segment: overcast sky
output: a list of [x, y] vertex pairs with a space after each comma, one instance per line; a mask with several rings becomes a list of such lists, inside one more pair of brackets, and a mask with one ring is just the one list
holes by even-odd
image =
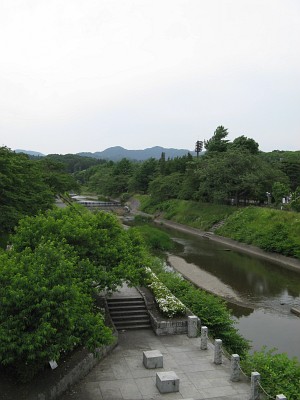
[[241, 135], [256, 139], [262, 151], [283, 150], [300, 150], [300, 0], [0, 0], [0, 144], [13, 149], [29, 149], [45, 153], [75, 153], [83, 151], [100, 151], [113, 146], [122, 146], [128, 149], [142, 149], [154, 146], [172, 147], [193, 150], [196, 140], [210, 139], [217, 126], [222, 125], [229, 130], [229, 141]]

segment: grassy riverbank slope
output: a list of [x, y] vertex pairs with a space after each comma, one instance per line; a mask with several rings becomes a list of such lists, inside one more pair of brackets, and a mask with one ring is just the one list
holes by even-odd
[[[300, 213], [277, 210], [271, 208], [261, 207], [243, 207], [241, 208], [229, 206], [181, 200], [170, 200], [155, 205], [149, 196], [140, 196], [142, 210], [151, 214], [160, 215], [164, 218], [199, 229], [207, 231], [212, 229], [219, 235], [233, 239], [242, 243], [256, 246], [266, 251], [300, 259]], [[217, 227], [215, 226], [222, 221], [221, 226]]]

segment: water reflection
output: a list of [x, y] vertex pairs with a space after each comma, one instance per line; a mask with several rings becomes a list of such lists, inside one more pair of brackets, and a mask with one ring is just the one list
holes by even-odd
[[269, 261], [230, 249], [225, 246], [211, 240], [164, 228], [170, 233], [176, 243], [175, 250], [171, 253], [204, 270], [212, 274], [225, 284], [231, 288], [248, 304], [253, 304], [255, 310], [245, 307], [241, 307], [234, 304], [228, 304], [237, 322], [237, 327], [242, 335], [252, 342], [253, 350], [259, 350], [264, 344], [269, 348], [277, 348], [279, 352], [285, 352], [292, 356], [296, 356], [300, 361], [300, 318], [290, 313], [290, 307], [300, 308], [300, 274], [286, 269]]
[[187, 262], [193, 264], [206, 271], [215, 275], [225, 284], [231, 287], [242, 298], [246, 301], [262, 307], [279, 309], [283, 312], [289, 311], [290, 306], [300, 306], [300, 277], [299, 273], [285, 269], [278, 265], [266, 260], [258, 258], [226, 248], [225, 246], [208, 239], [201, 238], [168, 229], [177, 245], [174, 252], [178, 256], [182, 257]]

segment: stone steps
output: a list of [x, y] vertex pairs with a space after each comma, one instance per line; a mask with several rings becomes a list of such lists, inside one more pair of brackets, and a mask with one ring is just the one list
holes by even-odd
[[143, 298], [137, 297], [119, 297], [115, 298], [107, 298], [107, 302], [111, 318], [117, 330], [140, 329], [151, 328], [150, 318]]

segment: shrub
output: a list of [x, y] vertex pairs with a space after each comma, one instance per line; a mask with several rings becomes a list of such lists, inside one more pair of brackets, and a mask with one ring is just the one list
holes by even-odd
[[282, 393], [290, 400], [299, 400], [300, 376], [300, 363], [296, 358], [290, 359], [285, 353], [281, 354], [275, 354], [275, 349], [268, 350], [264, 347], [261, 351], [254, 352], [254, 355], [248, 355], [241, 363], [243, 369], [250, 377], [251, 371], [258, 371], [261, 375], [261, 384], [265, 391], [274, 398], [275, 395]]
[[186, 310], [185, 305], [174, 296], [167, 287], [160, 282], [156, 275], [152, 272], [150, 268], [147, 268], [147, 275], [146, 282], [147, 286], [151, 289], [155, 297], [156, 302], [160, 310], [163, 314], [169, 318], [185, 314]]

